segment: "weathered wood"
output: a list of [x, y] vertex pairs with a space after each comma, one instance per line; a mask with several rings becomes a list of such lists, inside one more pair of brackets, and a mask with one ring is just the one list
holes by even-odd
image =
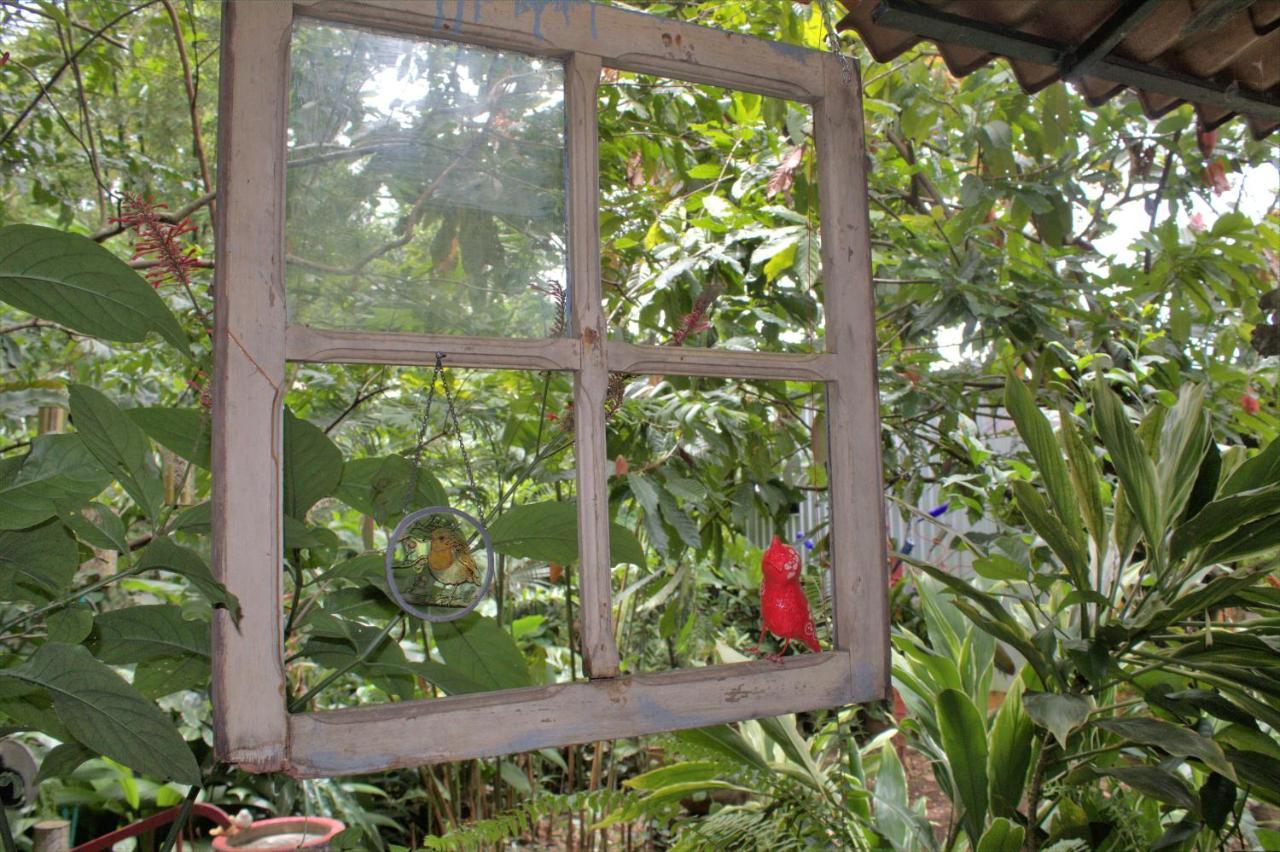
[[828, 381], [836, 376], [836, 365], [833, 357], [824, 353], [814, 354], [755, 352], [685, 347], [640, 346], [611, 340], [608, 346], [609, 370], [624, 373], [742, 378], [747, 379], [803, 381]]
[[213, 462], [213, 572], [242, 603], [242, 616], [238, 629], [226, 611], [216, 611], [213, 626], [213, 698], [217, 758], [251, 771], [276, 771], [285, 766], [288, 730], [281, 645], [281, 528], [282, 476], [280, 454], [286, 323], [283, 287], [283, 243], [287, 49], [292, 13], [289, 4], [234, 2], [224, 4], [221, 67], [214, 337]]
[[71, 835], [70, 830], [71, 825], [69, 821], [60, 819], [50, 819], [36, 822], [32, 828], [33, 852], [67, 852], [70, 848]]
[[536, 370], [576, 370], [581, 363], [578, 341], [566, 338], [539, 340], [326, 330], [290, 324], [286, 336], [286, 358], [291, 361], [409, 365], [431, 365], [437, 352], [446, 352], [448, 366], [473, 368]]
[[290, 773], [303, 777], [350, 774], [533, 750], [546, 747], [698, 727], [747, 718], [756, 718], [879, 698], [883, 694], [877, 665], [844, 651], [789, 656], [780, 663], [760, 661], [447, 698], [295, 715], [292, 719], [293, 759]]
[[530, 54], [563, 57], [575, 52], [598, 56], [610, 67], [720, 86], [805, 102], [814, 100], [823, 93], [822, 53], [791, 45], [586, 2], [552, 3], [503, 0], [450, 0], [431, 4], [414, 0], [367, 0], [363, 2], [323, 0], [295, 4], [300, 15], [382, 29], [399, 34], [411, 34], [515, 50]]
[[574, 336], [581, 342], [581, 358], [574, 384], [575, 454], [579, 535], [581, 647], [584, 671], [589, 677], [606, 678], [618, 675], [619, 665], [612, 624], [611, 568], [604, 408], [609, 377], [606, 359], [606, 321], [603, 313], [598, 220], [598, 187], [597, 90], [601, 65], [598, 57], [575, 53], [565, 65], [565, 88], [569, 246], [568, 262]]
[[828, 384], [829, 480], [835, 647], [851, 652], [854, 678], [873, 665], [879, 698], [890, 695], [887, 582], [876, 361], [876, 341], [863, 130], [859, 101], [860, 83], [857, 76], [846, 85], [840, 61], [832, 55], [825, 63], [826, 95], [815, 107], [814, 124], [819, 173], [826, 344], [837, 365], [835, 380]]

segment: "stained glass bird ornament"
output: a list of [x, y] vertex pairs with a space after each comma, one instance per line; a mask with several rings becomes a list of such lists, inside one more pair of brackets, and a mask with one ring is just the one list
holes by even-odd
[[762, 557], [761, 616], [762, 624], [760, 640], [754, 648], [748, 649], [748, 653], [757, 653], [767, 631], [784, 640], [783, 647], [776, 653], [766, 658], [778, 662], [794, 640], [802, 642], [813, 652], [820, 652], [815, 627], [808, 601], [800, 582], [801, 565], [798, 553], [775, 536]]
[[[446, 586], [456, 586], [466, 583], [479, 584], [481, 577], [467, 541], [457, 520], [447, 515], [433, 515], [414, 524], [409, 531], [410, 535], [403, 542], [409, 559], [408, 566], [415, 570], [415, 581], [409, 593], [410, 598], [417, 598], [424, 603], [432, 583]], [[425, 544], [425, 555], [418, 555], [420, 543]]]

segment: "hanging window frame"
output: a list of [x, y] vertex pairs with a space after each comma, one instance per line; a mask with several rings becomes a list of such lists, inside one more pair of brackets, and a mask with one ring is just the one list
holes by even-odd
[[[652, 733], [881, 699], [889, 694], [888, 610], [874, 319], [860, 79], [831, 54], [583, 2], [515, 3], [504, 0], [256, 2], [231, 0], [223, 5], [216, 258], [213, 538], [214, 572], [243, 605], [238, 628], [224, 611], [215, 615], [213, 683], [215, 747], [219, 759], [248, 771], [284, 771], [302, 778], [359, 773]], [[288, 713], [281, 621], [283, 589], [281, 436], [287, 361], [429, 365], [441, 350], [455, 367], [562, 371], [574, 374], [583, 681], [421, 701], [313, 712]], [[321, 330], [287, 323], [284, 284], [285, 171], [290, 39], [295, 17], [412, 37], [454, 41], [563, 61], [565, 67], [567, 258], [572, 310], [569, 336], [545, 340]], [[604, 402], [609, 372], [824, 382], [828, 407], [833, 647], [818, 654], [621, 677], [612, 626]], [[766, 353], [634, 345], [607, 339], [600, 274], [597, 93], [602, 66], [795, 100], [812, 106], [818, 171], [826, 350], [816, 354]]]

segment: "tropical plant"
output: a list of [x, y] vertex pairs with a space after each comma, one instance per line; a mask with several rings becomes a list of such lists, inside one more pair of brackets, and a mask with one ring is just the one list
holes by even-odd
[[[939, 763], [939, 779], [961, 812], [960, 823], [976, 847], [993, 819], [1014, 819], [1032, 849], [1069, 839], [1121, 849], [1135, 840], [1168, 849], [1194, 842], [1209, 846], [1251, 829], [1244, 805], [1251, 798], [1273, 801], [1280, 795], [1275, 675], [1279, 674], [1271, 622], [1280, 599], [1272, 582], [1273, 554], [1280, 541], [1280, 441], [1247, 458], [1243, 447], [1223, 453], [1215, 442], [1200, 386], [1187, 385], [1172, 408], [1153, 404], [1134, 425], [1123, 401], [1100, 376], [1091, 382], [1090, 427], [1081, 428], [1078, 411], [1059, 406], [1057, 434], [1025, 384], [1011, 376], [1006, 384], [1006, 405], [1035, 463], [1035, 476], [1010, 480], [1014, 506], [1034, 535], [1007, 534], [975, 560], [973, 582], [918, 561], [916, 566], [952, 594], [953, 615], [938, 605], [929, 583], [919, 584], [931, 648], [904, 634], [895, 673], [919, 725], [918, 740]], [[988, 720], [983, 704], [994, 639], [1026, 662], [997, 713]], [[1124, 802], [1152, 818], [1137, 820]], [[1163, 804], [1157, 816], [1146, 805], [1153, 799]]]

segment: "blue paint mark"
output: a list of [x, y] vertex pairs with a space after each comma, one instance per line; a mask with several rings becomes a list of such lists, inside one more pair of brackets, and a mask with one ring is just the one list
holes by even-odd
[[455, 25], [460, 27], [463, 22], [465, 0], [456, 0], [455, 19]]
[[473, 5], [473, 23], [481, 23], [481, 0], [474, 0]]
[[533, 15], [533, 23], [531, 33], [535, 38], [545, 41], [541, 27], [541, 20], [544, 10], [558, 11], [562, 14], [566, 27], [571, 23], [571, 10], [586, 3], [590, 8], [592, 39], [597, 38], [596, 19], [596, 5], [588, 0], [514, 0], [516, 17], [520, 17], [527, 11], [531, 11]]
[[439, 29], [443, 26], [444, 18], [444, 0], [436, 0], [436, 11], [433, 22], [433, 29]]

